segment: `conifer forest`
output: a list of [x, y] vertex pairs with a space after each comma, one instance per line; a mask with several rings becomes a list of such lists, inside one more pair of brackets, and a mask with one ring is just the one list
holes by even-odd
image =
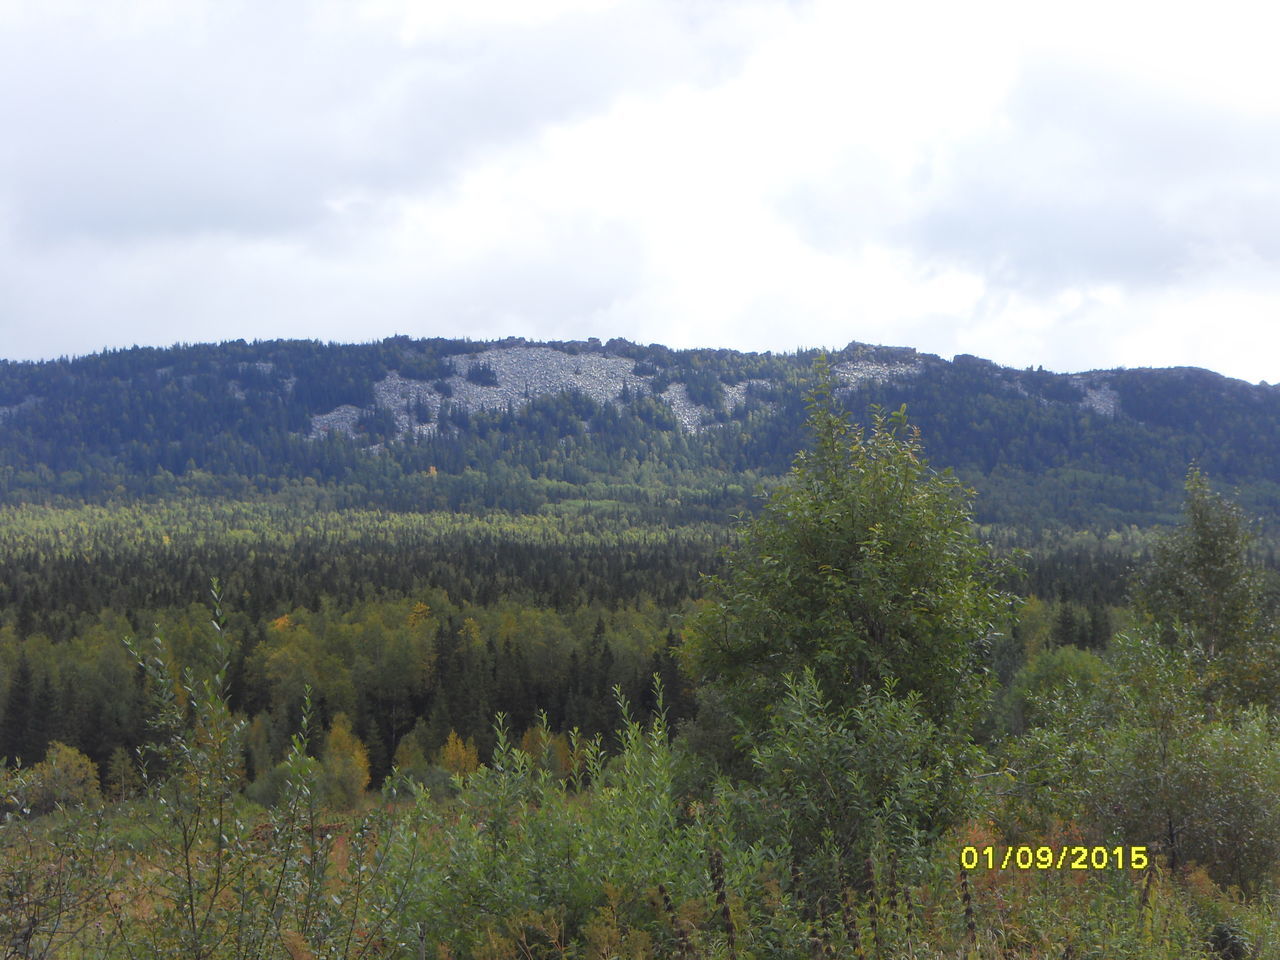
[[1059, 374], [856, 343], [830, 354], [679, 350], [628, 343], [394, 339], [356, 345], [266, 340], [125, 350], [39, 363], [0, 361], [0, 957], [489, 960], [904, 958], [1219, 960], [1280, 957], [1280, 590], [1275, 551], [1280, 494], [1280, 390], [1185, 368]]

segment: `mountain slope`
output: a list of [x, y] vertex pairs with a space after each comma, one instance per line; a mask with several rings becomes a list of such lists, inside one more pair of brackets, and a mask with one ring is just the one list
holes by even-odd
[[[244, 497], [308, 480], [342, 491], [340, 503], [398, 508], [541, 510], [547, 503], [601, 499], [644, 505], [653, 518], [670, 508], [689, 519], [723, 519], [724, 511], [747, 507], [757, 481], [784, 472], [803, 441], [804, 398], [817, 351], [783, 355], [641, 346], [620, 340], [540, 344], [514, 339], [493, 343], [400, 337], [361, 346], [284, 341], [132, 349], [42, 363], [0, 362], [0, 497], [12, 502], [62, 497], [92, 500], [189, 492]], [[1280, 501], [1280, 391], [1189, 368], [1098, 371], [1076, 374], [1010, 369], [964, 354], [949, 361], [909, 349], [853, 344], [830, 356], [845, 404], [858, 416], [872, 405], [906, 406], [936, 467], [952, 467], [980, 490], [979, 519], [1028, 525], [1056, 521], [1075, 526], [1145, 524], [1173, 515], [1187, 464], [1194, 459], [1214, 478], [1233, 486], [1251, 509], [1270, 512]]]

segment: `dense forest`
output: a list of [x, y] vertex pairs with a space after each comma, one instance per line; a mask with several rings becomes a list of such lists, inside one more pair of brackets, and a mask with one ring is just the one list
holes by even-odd
[[[41, 364], [0, 362], [0, 758], [4, 758], [0, 938], [16, 956], [796, 957], [803, 956], [1255, 956], [1280, 948], [1270, 896], [1280, 863], [1280, 755], [1274, 745], [1277, 583], [1272, 532], [1247, 517], [1275, 514], [1280, 392], [1191, 370], [1053, 374], [856, 344], [829, 356], [672, 350], [622, 341], [544, 344], [395, 339], [360, 346], [278, 341], [128, 350]], [[1046, 850], [1086, 866], [1042, 870]]]
[[[537, 344], [515, 339], [492, 344], [399, 337], [363, 346], [284, 341], [131, 349], [41, 363], [0, 361], [0, 499], [6, 502], [113, 502], [125, 498], [194, 495], [243, 499], [287, 492], [309, 482], [323, 490], [329, 506], [413, 510], [536, 512], [583, 500], [606, 501], [623, 516], [661, 522], [722, 521], [727, 513], [748, 509], [759, 481], [784, 474], [803, 435], [804, 401], [816, 353], [756, 354], [725, 350], [672, 350], [618, 340]], [[948, 361], [912, 350], [853, 344], [830, 355], [845, 406], [862, 417], [873, 403], [892, 409], [906, 402], [939, 467], [950, 467], [979, 491], [978, 521], [1105, 530], [1174, 520], [1186, 465], [1195, 460], [1252, 511], [1271, 512], [1280, 501], [1280, 389], [1227, 379], [1203, 370], [1119, 370], [1070, 375], [1004, 368], [969, 356]]]

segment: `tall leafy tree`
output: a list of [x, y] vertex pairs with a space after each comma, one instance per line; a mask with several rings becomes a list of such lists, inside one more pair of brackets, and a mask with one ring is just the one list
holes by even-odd
[[1249, 561], [1249, 550], [1255, 539], [1240, 508], [1210, 489], [1207, 479], [1194, 465], [1186, 476], [1182, 524], [1156, 543], [1151, 563], [1141, 576], [1136, 594], [1139, 607], [1152, 619], [1167, 626], [1182, 625], [1196, 645], [1209, 657], [1249, 640], [1261, 625], [1259, 576]]
[[340, 713], [335, 716], [325, 741], [322, 758], [323, 776], [328, 801], [336, 807], [348, 809], [358, 806], [370, 779], [370, 766], [368, 752], [365, 746], [353, 733], [350, 721], [346, 714]]
[[900, 697], [916, 692], [929, 719], [949, 729], [969, 730], [987, 701], [991, 685], [985, 669], [985, 647], [1008, 599], [995, 586], [996, 566], [987, 548], [977, 540], [971, 520], [971, 492], [952, 476], [929, 468], [918, 431], [908, 426], [904, 408], [890, 414], [873, 408], [870, 432], [850, 424], [833, 399], [831, 375], [822, 368], [808, 407], [813, 448], [798, 455], [787, 481], [774, 492], [760, 516], [748, 524], [740, 547], [727, 558], [725, 572], [709, 581], [709, 603], [688, 625], [683, 652], [692, 675], [724, 694], [733, 712], [748, 730], [763, 728], [769, 706], [782, 700], [786, 675], [812, 669], [822, 696], [835, 707], [859, 706], [873, 690], [892, 680]]
[[1182, 524], [1157, 541], [1150, 564], [1140, 573], [1135, 591], [1136, 606], [1165, 642], [1185, 646], [1196, 655], [1206, 695], [1212, 700], [1221, 699], [1236, 703], [1274, 703], [1276, 682], [1280, 677], [1280, 655], [1273, 628], [1263, 610], [1261, 574], [1249, 555], [1256, 538], [1239, 506], [1214, 492], [1200, 470], [1193, 466], [1187, 474]]
[[813, 448], [797, 457], [788, 481], [775, 492], [727, 561], [725, 574], [711, 581], [710, 602], [690, 623], [683, 652], [691, 673], [703, 682], [708, 715], [699, 724], [714, 725], [716, 708], [728, 711], [757, 781], [782, 812], [793, 855], [809, 876], [838, 875], [829, 858], [855, 863], [885, 844], [903, 853], [919, 847], [969, 810], [977, 752], [971, 733], [991, 694], [986, 647], [1006, 599], [995, 586], [995, 565], [970, 524], [970, 493], [949, 475], [930, 470], [917, 432], [907, 426], [904, 409], [888, 415], [873, 409], [870, 433], [850, 425], [833, 400], [830, 374], [823, 368], [809, 406]]

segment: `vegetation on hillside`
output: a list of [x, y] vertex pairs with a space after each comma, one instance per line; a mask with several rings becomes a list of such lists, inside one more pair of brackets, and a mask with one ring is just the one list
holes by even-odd
[[[695, 516], [668, 524], [587, 498], [523, 516], [342, 510], [334, 491], [300, 482], [240, 503], [188, 495], [145, 504], [22, 504], [9, 507], [0, 552], [7, 576], [0, 633], [0, 753], [14, 759], [0, 774], [0, 942], [12, 956], [579, 958], [1037, 957], [1240, 958], [1280, 951], [1275, 892], [1280, 873], [1280, 762], [1273, 700], [1280, 660], [1270, 583], [1243, 515], [1194, 469], [1185, 483], [1185, 523], [1157, 537], [1131, 528], [1039, 538], [1020, 575], [995, 558], [1025, 532], [973, 525], [973, 494], [951, 474], [932, 470], [902, 410], [850, 425], [820, 371], [807, 419], [814, 443], [733, 536]], [[231, 566], [208, 608], [175, 603], [210, 556]], [[1112, 577], [1147, 554], [1130, 596]], [[716, 576], [699, 587], [693, 576], [726, 543]], [[1008, 593], [1032, 582], [1048, 587], [1019, 606]]]
[[[609, 499], [651, 521], [713, 521], [748, 508], [757, 481], [785, 474], [801, 434], [817, 351], [781, 354], [641, 346], [622, 341], [540, 344], [562, 354], [627, 360], [644, 382], [628, 384], [615, 402], [602, 402], [579, 391], [507, 395], [511, 403], [487, 410], [471, 409], [455, 397], [452, 384], [491, 386], [496, 370], [475, 354], [530, 345], [398, 337], [359, 346], [292, 341], [185, 345], [166, 349], [138, 348], [38, 363], [0, 362], [0, 502], [118, 502], [123, 498], [189, 495], [243, 499], [279, 493], [309, 482], [321, 487], [332, 505], [402, 510], [505, 510], [531, 512], [567, 501]], [[1085, 380], [1038, 370], [1015, 371], [967, 356], [948, 362], [906, 349], [851, 344], [831, 356], [833, 366], [868, 364], [882, 373], [855, 377], [840, 390], [846, 407], [855, 411], [908, 404], [937, 464], [952, 468], [979, 492], [978, 519], [1033, 528], [1048, 525], [1107, 530], [1173, 519], [1182, 471], [1194, 459], [1218, 480], [1235, 486], [1251, 510], [1273, 510], [1280, 502], [1280, 391], [1194, 370], [1112, 370]], [[696, 434], [683, 429], [662, 394], [674, 384], [705, 409], [708, 425]], [[417, 399], [395, 408], [377, 400], [374, 386], [392, 373], [418, 384]], [[339, 430], [313, 439], [314, 419], [345, 405], [359, 411], [349, 437]]]

